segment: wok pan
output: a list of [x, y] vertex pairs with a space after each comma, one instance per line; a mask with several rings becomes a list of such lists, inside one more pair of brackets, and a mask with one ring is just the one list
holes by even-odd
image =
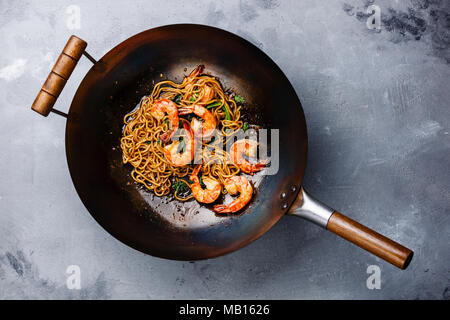
[[[412, 251], [339, 213], [311, 197], [301, 186], [307, 160], [307, 138], [306, 123], [301, 104], [291, 84], [277, 65], [259, 49], [247, 41], [227, 31], [201, 25], [179, 24], [154, 28], [138, 34], [122, 42], [97, 61], [85, 51], [87, 43], [75, 36], [71, 37], [33, 104], [32, 109], [45, 116], [51, 111], [67, 117], [66, 130], [66, 153], [70, 174], [78, 195], [94, 219], [108, 232], [123, 243], [150, 255], [177, 260], [195, 260], [216, 257], [236, 250], [248, 244], [265, 233], [283, 216], [290, 215], [304, 218], [350, 241], [402, 269], [407, 267], [413, 256]], [[167, 79], [181, 82], [182, 76], [199, 64], [205, 65], [208, 72], [219, 77], [223, 86], [245, 95], [246, 103], [242, 112], [248, 122], [270, 129], [279, 129], [279, 169], [277, 174], [261, 177], [252, 200], [241, 214], [219, 217], [207, 208], [201, 207], [194, 201], [185, 205], [154, 196], [135, 183], [131, 177], [131, 167], [122, 164], [120, 141], [123, 125], [123, 117], [135, 107], [143, 96], [148, 95], [156, 82]], [[94, 63], [77, 90], [67, 115], [52, 107], [77, 63], [83, 54]], [[283, 117], [278, 113], [283, 107]]]

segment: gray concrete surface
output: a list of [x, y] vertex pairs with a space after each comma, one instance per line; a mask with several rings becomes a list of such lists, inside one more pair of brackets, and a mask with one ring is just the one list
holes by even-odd
[[[447, 1], [373, 1], [345, 0], [333, 1], [295, 0], [205, 1], [23, 1], [1, 0], [0, 5], [0, 237], [0, 299], [120, 299], [223, 298], [236, 299], [259, 298], [294, 299], [450, 299], [450, 294], [450, 45], [450, 7]], [[89, 53], [98, 59], [115, 45], [141, 31], [157, 26], [183, 22], [209, 24], [234, 32], [257, 45], [276, 61], [291, 81], [303, 104], [308, 123], [309, 141], [309, 165], [303, 185], [317, 198], [413, 249], [415, 257], [409, 269], [400, 271], [316, 226], [292, 217], [284, 218], [262, 238], [238, 252], [216, 259], [192, 263], [162, 260], [132, 250], [111, 237], [93, 220], [80, 201], [69, 177], [64, 148], [65, 119], [54, 115], [44, 118], [30, 111], [30, 105], [69, 35], [76, 34], [87, 40]], [[67, 111], [77, 87], [91, 65], [86, 59], [82, 59], [57, 103], [59, 109]], [[373, 3], [381, 8], [381, 30], [368, 30], [366, 7]], [[81, 267], [81, 290], [68, 290], [66, 269], [70, 264]], [[367, 268], [375, 264], [381, 269], [381, 289], [369, 290], [366, 286]], [[80, 29], [69, 29], [74, 26], [69, 4], [80, 8]]]

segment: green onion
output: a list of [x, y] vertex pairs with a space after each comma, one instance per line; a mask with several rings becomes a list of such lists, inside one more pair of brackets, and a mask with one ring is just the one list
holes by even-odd
[[151, 141], [148, 140], [144, 142], [148, 145], [151, 144]]
[[231, 120], [231, 116], [229, 111], [226, 105], [225, 104], [222, 108], [225, 113], [225, 120]]
[[246, 132], [248, 130], [249, 126], [249, 125], [246, 121], [243, 125], [243, 131]]
[[217, 102], [212, 103], [206, 106], [207, 109], [213, 108], [221, 105], [222, 103], [221, 101], [217, 101]]

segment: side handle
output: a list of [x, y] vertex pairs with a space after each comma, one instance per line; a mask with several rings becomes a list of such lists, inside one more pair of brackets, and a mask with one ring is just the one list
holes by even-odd
[[82, 55], [87, 47], [87, 42], [73, 35], [69, 39], [67, 43], [55, 64], [41, 89], [33, 103], [31, 109], [46, 117], [49, 114], [57, 100], [65, 85]]
[[349, 241], [401, 269], [406, 269], [413, 257], [413, 251], [359, 223], [334, 210], [317, 200], [313, 198], [302, 188], [296, 201], [295, 201], [288, 214], [306, 219]]

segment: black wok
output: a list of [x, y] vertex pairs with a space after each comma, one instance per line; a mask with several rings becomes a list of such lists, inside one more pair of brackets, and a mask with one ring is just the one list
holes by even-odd
[[[82, 53], [95, 63], [83, 80], [76, 93], [67, 116], [66, 135], [66, 154], [71, 177], [81, 200], [95, 220], [113, 236], [129, 246], [151, 255], [175, 260], [192, 260], [216, 257], [239, 249], [261, 236], [286, 214], [296, 215], [312, 221], [368, 250], [400, 268], [406, 268], [412, 257], [412, 251], [382, 236], [346, 217], [310, 197], [301, 186], [307, 160], [307, 136], [305, 119], [301, 104], [291, 84], [277, 65], [259, 49], [247, 41], [229, 32], [208, 26], [180, 24], [151, 29], [131, 37], [114, 48], [97, 62], [85, 50], [87, 43], [72, 36], [31, 108], [45, 116], [51, 111], [66, 115], [52, 108]], [[194, 202], [184, 205], [153, 196], [134, 182], [130, 175], [131, 167], [122, 164], [120, 144], [124, 116], [137, 105], [142, 97], [150, 93], [154, 83], [166, 79], [181, 81], [182, 76], [199, 64], [204, 64], [208, 72], [219, 77], [224, 87], [245, 95], [246, 103], [243, 113], [247, 121], [269, 129], [279, 129], [279, 169], [277, 174], [258, 177], [256, 195], [241, 214], [219, 217], [207, 208], [197, 206]]]

